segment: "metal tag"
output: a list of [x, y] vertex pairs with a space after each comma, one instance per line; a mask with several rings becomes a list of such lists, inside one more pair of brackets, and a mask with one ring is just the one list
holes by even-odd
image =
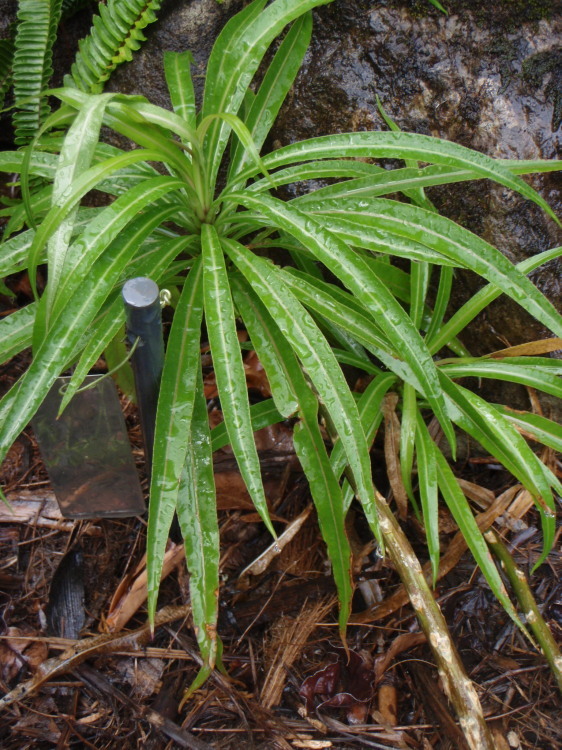
[[[145, 505], [115, 385], [110, 379], [90, 374], [83, 383], [90, 388], [76, 393], [58, 420], [57, 415], [62, 398], [62, 390], [71, 378], [61, 377], [57, 379], [33, 420], [32, 425], [63, 517], [74, 519], [123, 517], [140, 515], [145, 512]], [[96, 386], [90, 385], [97, 380]]]

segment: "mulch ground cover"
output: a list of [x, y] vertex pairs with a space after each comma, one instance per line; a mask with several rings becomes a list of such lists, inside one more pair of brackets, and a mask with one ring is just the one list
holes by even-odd
[[[355, 598], [346, 652], [338, 638], [336, 593], [307, 487], [293, 452], [290, 424], [279, 424], [258, 433], [258, 443], [271, 511], [281, 541], [275, 547], [252, 507], [228, 448], [218, 452], [215, 464], [221, 537], [220, 631], [227, 675], [219, 672], [185, 702], [181, 698], [199, 669], [196, 641], [190, 623], [188, 578], [180, 540], [169, 541], [154, 637], [146, 624], [144, 564], [145, 518], [72, 522], [61, 517], [31, 429], [22, 434], [2, 467], [1, 478], [13, 508], [0, 510], [0, 689], [10, 697], [0, 722], [0, 747], [6, 750], [30, 748], [317, 748], [462, 748], [467, 747], [440, 685], [431, 654], [390, 562], [378, 556], [360, 512], [352, 509], [347, 526], [354, 554]], [[469, 674], [475, 683], [498, 748], [562, 748], [561, 700], [548, 666], [499, 606], [473, 562], [450, 516], [441, 516], [442, 568], [436, 594]], [[529, 573], [542, 548], [538, 519], [526, 494], [497, 466], [484, 457], [471, 455], [469, 445], [457, 469], [478, 518], [492, 518], [521, 568]], [[559, 535], [549, 559], [529, 578], [539, 606], [557, 640], [562, 636], [561, 556]], [[133, 453], [146, 491], [142, 442], [135, 406], [122, 398]], [[250, 352], [246, 361], [249, 387], [258, 399], [264, 386], [259, 364]], [[0, 389], [6, 390], [27, 365], [23, 355], [0, 370]], [[411, 515], [405, 528], [421, 560], [427, 560], [421, 527]], [[374, 459], [379, 487], [385, 482], [383, 450], [375, 445]], [[221, 420], [217, 404], [213, 410], [213, 374], [209, 368], [206, 384], [213, 422]], [[549, 456], [552, 468], [561, 469], [555, 457]]]

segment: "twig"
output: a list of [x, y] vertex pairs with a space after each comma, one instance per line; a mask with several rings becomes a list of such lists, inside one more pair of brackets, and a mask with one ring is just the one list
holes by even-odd
[[[408, 603], [408, 593], [402, 585], [398, 591], [380, 603], [364, 611], [351, 615], [350, 624], [362, 624], [383, 619]], [[505, 511], [518, 491], [518, 485], [508, 489], [497, 498], [490, 507], [475, 517], [476, 522], [480, 530], [483, 531], [490, 527], [497, 517]], [[454, 568], [468, 548], [463, 534], [459, 531], [454, 536], [440, 562], [436, 580], [440, 580]], [[432, 579], [432, 571], [431, 562], [427, 562], [423, 567], [425, 577], [429, 584]]]
[[501, 563], [503, 569], [512, 586], [513, 590], [527, 621], [539, 644], [562, 693], [562, 655], [554, 638], [547, 624], [541, 614], [528, 583], [525, 574], [515, 563], [511, 555], [496, 533], [491, 529], [483, 535], [491, 549]]
[[148, 722], [156, 729], [174, 741], [180, 747], [190, 750], [210, 750], [211, 746], [195, 737], [190, 733], [157, 711], [149, 707], [138, 705], [128, 696], [114, 686], [95, 670], [86, 665], [82, 665], [76, 670], [76, 674], [87, 684], [96, 689], [97, 693], [102, 695], [107, 700], [107, 695], [111, 696], [130, 709], [137, 715]]
[[444, 688], [456, 712], [468, 745], [473, 750], [494, 750], [495, 745], [485, 721], [479, 699], [473, 684], [467, 675], [452, 640], [444, 618], [424, 576], [421, 566], [409, 542], [382, 495], [376, 493], [377, 507], [380, 526], [388, 552], [397, 570], [433, 652]]
[[[58, 657], [54, 657], [41, 664], [36, 674], [30, 679], [18, 685], [0, 700], [0, 710], [5, 708], [29, 696], [50, 679], [68, 673], [89, 658], [100, 655], [111, 654], [124, 649], [140, 649], [152, 639], [151, 627], [147, 624], [137, 630], [120, 635], [106, 634], [85, 639], [77, 642]], [[155, 618], [155, 627], [180, 619], [186, 616], [192, 610], [188, 604], [182, 607], [166, 607], [159, 611]]]

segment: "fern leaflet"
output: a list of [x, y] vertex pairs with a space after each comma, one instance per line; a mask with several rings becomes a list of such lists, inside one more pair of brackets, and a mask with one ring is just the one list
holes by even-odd
[[65, 85], [74, 86], [89, 93], [99, 93], [115, 68], [122, 63], [131, 60], [134, 51], [138, 50], [145, 39], [141, 29], [157, 20], [156, 13], [160, 8], [161, 0], [108, 0], [107, 5], [99, 5], [99, 15], [94, 17], [90, 35], [80, 42], [77, 56], [71, 70], [71, 75], [65, 77]]

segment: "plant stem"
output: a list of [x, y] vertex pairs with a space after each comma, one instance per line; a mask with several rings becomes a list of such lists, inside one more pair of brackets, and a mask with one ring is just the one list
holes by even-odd
[[454, 708], [469, 747], [473, 750], [494, 750], [495, 745], [485, 721], [481, 705], [474, 686], [467, 674], [453, 643], [446, 623], [439, 607], [426, 581], [420, 564], [410, 544], [383, 497], [376, 492], [377, 507], [381, 531], [389, 554], [406, 589], [421, 626], [432, 649], [444, 689]]
[[516, 564], [511, 554], [495, 532], [490, 529], [484, 535], [489, 546], [500, 562], [503, 570], [509, 580], [513, 590], [527, 621], [537, 640], [556, 680], [559, 688], [562, 693], [562, 655], [554, 638], [538, 607], [524, 572]]

